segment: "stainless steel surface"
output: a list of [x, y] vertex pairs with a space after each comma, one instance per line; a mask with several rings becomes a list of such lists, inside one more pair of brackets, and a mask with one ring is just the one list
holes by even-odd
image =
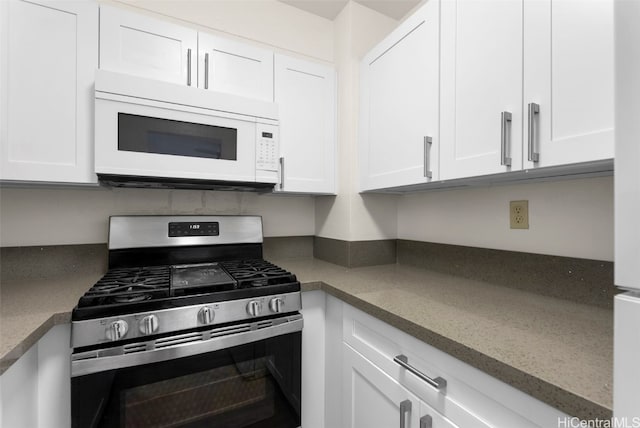
[[429, 154], [432, 143], [432, 137], [426, 136], [424, 138], [424, 177], [428, 178], [432, 178], [432, 172], [429, 168], [430, 164], [429, 158]]
[[119, 340], [125, 337], [128, 331], [128, 324], [126, 321], [117, 319], [113, 321], [108, 324], [105, 333], [105, 337], [107, 341], [114, 341]]
[[190, 86], [191, 86], [192, 82], [191, 81], [191, 48], [187, 49], [187, 85]]
[[269, 307], [272, 312], [277, 313], [281, 313], [282, 311], [283, 300], [279, 297], [274, 297], [276, 298], [271, 299], [269, 303]]
[[512, 113], [505, 111], [501, 113], [501, 165], [511, 166], [512, 160], [510, 156], [510, 127], [509, 125], [512, 119]]
[[284, 190], [284, 180], [285, 176], [284, 174], [285, 162], [284, 157], [280, 157], [279, 161], [280, 165], [280, 190]]
[[247, 303], [247, 312], [250, 316], [255, 317], [259, 316], [261, 312], [261, 305], [259, 301], [255, 300], [252, 300]]
[[[263, 237], [262, 220], [260, 216], [111, 216], [109, 230], [109, 250], [131, 248], [165, 247], [180, 246], [211, 245], [253, 243], [263, 243]], [[169, 222], [219, 222], [219, 236], [202, 236], [168, 237], [168, 226]]]
[[209, 53], [205, 53], [204, 62], [205, 73], [204, 78], [204, 89], [208, 89], [209, 83]]
[[290, 333], [301, 331], [303, 327], [302, 315], [298, 314], [279, 318], [240, 324], [204, 331], [181, 334], [138, 343], [131, 343], [115, 347], [72, 354], [71, 359], [71, 376], [75, 377], [110, 370], [147, 364], [211, 352]]
[[[282, 313], [296, 312], [302, 309], [300, 292], [292, 292], [278, 295], [265, 296], [188, 306], [110, 317], [72, 322], [72, 347], [77, 348], [111, 342], [109, 338], [105, 337], [105, 329], [108, 333], [111, 323], [120, 321], [133, 326], [139, 325], [140, 320], [149, 315], [154, 315], [158, 317], [158, 325], [157, 334], [171, 333], [203, 326], [200, 312], [204, 307], [209, 307], [215, 311], [215, 318], [212, 325], [217, 325], [230, 322], [248, 320], [253, 317], [247, 313], [247, 306], [250, 301], [257, 301], [261, 307], [265, 307], [271, 299], [277, 297], [282, 299]], [[136, 328], [131, 328], [125, 338], [130, 339], [145, 336]]]
[[143, 317], [139, 323], [139, 328], [140, 332], [144, 335], [149, 335], [154, 333], [158, 331], [159, 325], [159, 319], [155, 314], [151, 314]]
[[409, 371], [435, 388], [444, 393], [445, 392], [447, 383], [445, 379], [438, 377], [434, 379], [428, 376], [417, 369], [408, 363], [408, 357], [402, 354], [394, 357], [394, 362], [395, 362]]
[[540, 106], [535, 103], [529, 103], [528, 106], [528, 160], [534, 162], [539, 162], [539, 153], [535, 151], [536, 124], [535, 116], [539, 114], [539, 110]]
[[410, 414], [412, 408], [412, 404], [410, 400], [405, 400], [401, 402], [399, 406], [400, 410], [400, 428], [406, 428], [407, 426], [407, 418]]
[[204, 325], [208, 325], [212, 324], [215, 318], [215, 313], [214, 309], [210, 306], [203, 306], [198, 312], [198, 317], [200, 322]]
[[426, 416], [422, 416], [419, 421], [419, 428], [432, 428], [433, 426], [433, 421], [431, 416], [429, 415], [424, 415]]

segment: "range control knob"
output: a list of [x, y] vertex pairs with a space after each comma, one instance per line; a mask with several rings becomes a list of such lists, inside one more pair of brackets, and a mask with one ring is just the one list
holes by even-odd
[[140, 332], [144, 335], [149, 335], [157, 331], [159, 327], [159, 321], [157, 315], [147, 315], [140, 320], [139, 324], [139, 328]]
[[112, 322], [107, 326], [106, 331], [106, 338], [111, 341], [119, 340], [125, 336], [128, 331], [128, 323], [123, 320], [118, 320], [113, 322]]
[[199, 321], [203, 324], [207, 325], [212, 324], [215, 317], [215, 313], [212, 307], [208, 306], [205, 306], [199, 310], [198, 315]]
[[259, 302], [255, 300], [251, 300], [247, 305], [247, 313], [252, 316], [256, 317], [260, 314], [261, 306]]
[[269, 303], [269, 306], [272, 312], [277, 313], [281, 313], [284, 302], [282, 298], [278, 297], [275, 298], [271, 299]]

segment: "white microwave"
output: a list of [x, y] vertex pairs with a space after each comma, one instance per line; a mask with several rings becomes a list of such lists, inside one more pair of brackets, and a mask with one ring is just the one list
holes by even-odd
[[279, 178], [279, 134], [277, 105], [272, 103], [116, 73], [97, 70], [95, 85], [95, 170], [101, 182], [116, 186], [194, 188], [224, 188], [243, 190], [271, 190]]

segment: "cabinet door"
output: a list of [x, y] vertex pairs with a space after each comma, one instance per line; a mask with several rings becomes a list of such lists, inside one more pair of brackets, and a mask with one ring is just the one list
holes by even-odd
[[146, 16], [107, 6], [100, 6], [100, 68], [184, 85], [197, 86], [197, 31], [192, 29], [159, 20]]
[[[524, 166], [528, 168], [567, 164], [613, 158], [614, 146], [614, 85], [613, 0], [582, 1], [568, 0], [543, 0], [524, 2], [524, 89], [525, 141]], [[533, 109], [529, 120], [529, 107], [532, 102], [538, 105], [538, 114]]]
[[279, 108], [280, 124], [281, 181], [276, 190], [285, 192], [335, 194], [336, 112], [335, 70], [331, 67], [282, 55], [275, 55], [275, 100]]
[[[419, 400], [369, 361], [346, 344], [343, 344], [343, 428], [369, 428], [374, 427], [397, 428], [419, 428], [418, 422], [420, 409]], [[401, 420], [401, 414], [404, 419], [404, 424]]]
[[198, 76], [198, 87], [266, 101], [273, 102], [273, 52], [268, 50], [244, 44], [231, 40], [204, 33], [198, 33], [198, 40], [199, 53], [198, 60], [199, 71]]
[[2, 44], [0, 51], [0, 84], [2, 95], [0, 103], [0, 120], [1, 158], [0, 179], [9, 180], [84, 183], [97, 182], [93, 170], [93, 80], [98, 61], [98, 5], [90, 1], [29, 1], [12, 0], [0, 2], [0, 39]]
[[361, 190], [372, 190], [427, 182], [439, 176], [439, 0], [431, 0], [412, 16], [365, 57], [361, 63], [360, 140]]
[[[522, 104], [523, 0], [493, 0], [489, 1], [463, 0], [451, 0], [442, 3], [441, 26], [442, 47], [441, 126], [441, 178], [450, 179], [498, 173], [521, 169], [522, 137]], [[511, 120], [502, 119], [502, 112], [511, 113]], [[511, 158], [511, 166], [503, 165], [508, 163], [505, 158]], [[505, 151], [502, 142], [503, 127]]]

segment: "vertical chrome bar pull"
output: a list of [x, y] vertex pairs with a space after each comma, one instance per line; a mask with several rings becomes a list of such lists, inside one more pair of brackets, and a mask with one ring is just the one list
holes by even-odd
[[528, 106], [528, 160], [534, 162], [539, 162], [539, 153], [535, 151], [535, 138], [537, 134], [535, 131], [536, 126], [536, 122], [535, 117], [539, 112], [540, 106], [535, 103], [529, 103]]
[[191, 49], [187, 49], [187, 85], [190, 86], [191, 86], [192, 82], [191, 81]]
[[284, 174], [285, 162], [284, 157], [280, 157], [279, 159], [280, 165], [280, 190], [284, 190], [284, 180], [285, 176]]
[[507, 155], [510, 154], [510, 131], [511, 130], [509, 125], [512, 119], [512, 113], [505, 111], [501, 113], [501, 165], [507, 166], [511, 166], [512, 159]]
[[431, 416], [430, 415], [426, 415], [422, 417], [421, 417], [419, 421], [419, 428], [432, 428], [433, 426], [433, 421]]
[[208, 89], [209, 83], [209, 53], [205, 53], [204, 64], [205, 73], [204, 80], [204, 89]]
[[430, 163], [429, 159], [430, 149], [432, 145], [432, 137], [426, 136], [424, 138], [424, 177], [428, 178], [432, 178], [432, 172], [429, 168]]
[[400, 403], [400, 428], [407, 428], [407, 425], [406, 420], [408, 415], [410, 415], [412, 404], [410, 400], [405, 400]]

